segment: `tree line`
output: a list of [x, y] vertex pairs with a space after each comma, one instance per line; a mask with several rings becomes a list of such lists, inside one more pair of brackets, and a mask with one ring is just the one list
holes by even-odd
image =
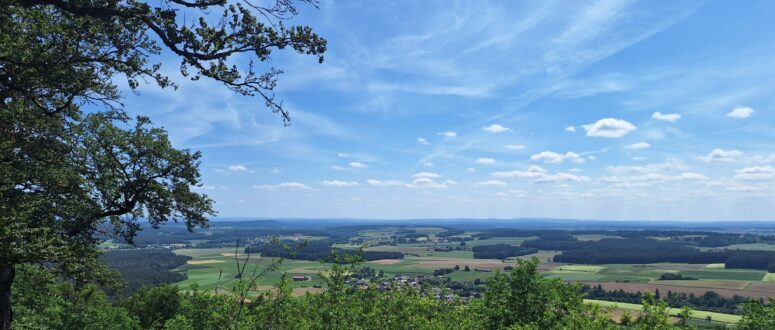
[[514, 257], [532, 254], [538, 252], [538, 250], [534, 248], [529, 248], [504, 244], [495, 244], [493, 245], [480, 245], [472, 247], [473, 254], [473, 258], [478, 259], [506, 259], [510, 257]]
[[[565, 283], [557, 279], [547, 279], [537, 272], [538, 261], [521, 261], [510, 272], [499, 272], [484, 284], [482, 297], [469, 297], [467, 304], [458, 299], [437, 299], [416, 289], [397, 285], [388, 290], [379, 290], [374, 286], [361, 290], [347, 283], [352, 267], [334, 265], [324, 278], [325, 292], [295, 297], [291, 294], [289, 278], [283, 277], [276, 288], [245, 300], [242, 294], [251, 287], [237, 284], [230, 288], [233, 295], [220, 295], [201, 290], [195, 285], [185, 291], [173, 286], [144, 287], [126, 299], [110, 300], [95, 285], [79, 286], [59, 281], [47, 271], [31, 266], [21, 266], [19, 280], [14, 283], [19, 298], [13, 301], [16, 313], [15, 326], [26, 329], [317, 329], [580, 329], [598, 330], [629, 329], [689, 329], [685, 322], [673, 324], [666, 301], [649, 295], [642, 296], [643, 312], [625, 325], [614, 323], [602, 309], [593, 304], [584, 303], [585, 294], [578, 285]], [[745, 304], [738, 330], [761, 329], [773, 323], [766, 317], [775, 310], [775, 305], [751, 301]], [[677, 314], [685, 320], [691, 312]]]
[[403, 259], [405, 254], [395, 251], [360, 251], [336, 248], [331, 247], [336, 241], [328, 239], [321, 240], [301, 241], [271, 241], [262, 243], [255, 246], [249, 246], [244, 249], [245, 253], [258, 253], [264, 256], [291, 259], [317, 261], [337, 262], [344, 257], [357, 255], [366, 261], [370, 261], [384, 259]]

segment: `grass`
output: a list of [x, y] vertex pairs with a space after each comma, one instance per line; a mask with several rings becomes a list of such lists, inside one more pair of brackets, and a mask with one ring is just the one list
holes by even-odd
[[[692, 311], [691, 318], [696, 319], [705, 320], [707, 316], [710, 316], [713, 321], [731, 324], [737, 323], [741, 318], [739, 315], [727, 314], [715, 312], [701, 311], [696, 310]], [[602, 307], [608, 307], [640, 311], [642, 310], [642, 305], [636, 304], [614, 302], [598, 300], [591, 300], [585, 299], [585, 303], [592, 303], [600, 305]], [[681, 310], [678, 308], [670, 308], [669, 313], [675, 316]]]
[[597, 273], [607, 268], [602, 266], [582, 265], [563, 265], [552, 270], [552, 272], [557, 273]]
[[701, 270], [691, 270], [681, 271], [681, 275], [700, 279], [703, 280], [726, 280], [749, 281], [760, 281], [767, 272], [759, 270], [735, 269], [703, 269]]

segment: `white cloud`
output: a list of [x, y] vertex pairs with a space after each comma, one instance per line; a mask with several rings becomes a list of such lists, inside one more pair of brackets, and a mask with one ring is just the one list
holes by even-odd
[[706, 162], [732, 162], [737, 161], [741, 156], [742, 158], [743, 153], [737, 150], [731, 149], [733, 150], [713, 149], [710, 153], [705, 156], [701, 156], [700, 159]]
[[767, 165], [768, 166], [760, 166], [746, 167], [735, 171], [736, 173], [734, 178], [740, 180], [768, 180], [775, 179], [775, 167]]
[[359, 169], [366, 168], [369, 166], [361, 162], [350, 162], [348, 165], [353, 168], [357, 168]]
[[481, 157], [476, 160], [477, 165], [478, 164], [487, 165], [495, 164], [495, 160], [491, 158], [487, 158]]
[[675, 179], [680, 180], [686, 180], [699, 181], [708, 180], [709, 178], [703, 174], [691, 172], [680, 173], [679, 175], [674, 177]]
[[538, 178], [546, 175], [547, 171], [539, 166], [530, 166], [527, 170], [523, 171], [517, 170], [505, 172], [493, 172], [491, 175], [499, 177], [505, 177], [528, 178]]
[[414, 178], [437, 178], [441, 177], [441, 175], [436, 173], [428, 172], [420, 172], [413, 175]]
[[467, 168], [467, 171], [470, 172], [474, 172], [477, 170], [474, 168]]
[[727, 114], [728, 117], [738, 119], [744, 119], [750, 117], [753, 113], [754, 111], [755, 110], [749, 107], [738, 107], [736, 108], [735, 108]]
[[581, 126], [586, 130], [586, 135], [591, 137], [620, 138], [637, 129], [634, 125], [624, 120], [612, 118], [599, 119], [596, 123]]
[[343, 171], [347, 169], [343, 167], [338, 165], [333, 165], [329, 167], [331, 168], [331, 169], [339, 171]]
[[687, 169], [688, 167], [685, 162], [674, 158], [668, 158], [665, 162], [649, 164], [644, 166], [636, 165], [638, 166], [610, 166], [606, 168], [606, 171], [616, 174], [637, 173], [653, 173], [669, 171], [679, 171]]
[[344, 153], [338, 153], [337, 156], [340, 157], [350, 157], [350, 154]]
[[496, 180], [484, 180], [486, 181], [481, 181], [476, 183], [476, 185], [481, 186], [504, 186], [508, 185], [504, 182]]
[[670, 122], [674, 122], [682, 118], [683, 117], [679, 114], [663, 114], [660, 112], [655, 112], [652, 114], [652, 118], [658, 120]]
[[451, 185], [458, 185], [458, 182], [449, 179], [444, 181], [444, 184]]
[[578, 176], [574, 174], [569, 173], [559, 172], [560, 173], [546, 175], [539, 178], [534, 181], [538, 182], [542, 183], [547, 182], [586, 182], [590, 181], [590, 178], [585, 176]]
[[635, 150], [646, 149], [651, 147], [652, 146], [648, 143], [644, 142], [638, 142], [640, 143], [631, 144], [626, 146], [625, 148]]
[[432, 179], [425, 177], [421, 177], [414, 180], [410, 183], [405, 185], [407, 188], [420, 189], [444, 189], [449, 188], [447, 184], [437, 182]]
[[566, 160], [577, 163], [582, 163], [586, 161], [578, 154], [574, 152], [566, 152], [565, 154], [561, 154], [549, 151], [544, 151], [537, 154], [532, 155], [530, 159], [536, 161], [542, 161], [546, 163], [560, 163]]
[[503, 126], [499, 124], [491, 124], [493, 125], [486, 126], [482, 128], [484, 130], [488, 132], [495, 133], [500, 133], [509, 131], [512, 129]]
[[513, 150], [521, 150], [526, 148], [526, 146], [521, 144], [508, 144], [510, 145], [505, 145], [505, 148]]
[[422, 164], [422, 166], [427, 167], [434, 167], [434, 163], [430, 162], [425, 162], [427, 163]]
[[417, 139], [417, 142], [423, 145], [428, 145], [430, 144], [426, 139], [421, 137]]
[[382, 187], [389, 186], [401, 186], [405, 185], [404, 183], [398, 180], [384, 180], [368, 179], [366, 183], [372, 186], [378, 186]]
[[232, 172], [238, 173], [240, 172], [244, 172], [248, 171], [248, 168], [242, 165], [232, 165], [227, 168], [227, 169]]
[[323, 180], [320, 184], [324, 186], [331, 187], [343, 188], [346, 187], [355, 187], [360, 185], [358, 182], [354, 181], [329, 180], [328, 180]]
[[455, 138], [457, 135], [457, 133], [453, 131], [447, 131], [445, 132], [439, 133], [437, 134], [445, 137], [448, 138]]
[[278, 174], [282, 171], [279, 168], [275, 167], [273, 167], [270, 172], [273, 174]]
[[576, 132], [576, 127], [574, 126], [568, 126], [570, 127], [566, 127], [564, 130], [568, 132]]
[[656, 183], [665, 183], [679, 181], [705, 181], [709, 179], [708, 177], [700, 173], [690, 172], [686, 172], [675, 175], [670, 175], [666, 174], [649, 172], [641, 174], [626, 176], [607, 176], [600, 179], [601, 182], [613, 184], [614, 186], [622, 188], [629, 188], [649, 186]]
[[273, 185], [260, 185], [253, 187], [265, 190], [271, 190], [269, 191], [276, 190], [311, 190], [311, 188], [302, 183], [296, 182], [286, 182]]

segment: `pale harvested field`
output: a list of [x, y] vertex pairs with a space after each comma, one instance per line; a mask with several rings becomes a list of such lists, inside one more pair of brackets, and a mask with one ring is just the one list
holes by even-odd
[[400, 263], [403, 260], [397, 259], [379, 259], [381, 260], [377, 260], [366, 262], [371, 264], [386, 265], [391, 265]]
[[191, 260], [187, 261], [187, 264], [194, 265], [199, 265], [210, 264], [221, 263], [225, 262], [222, 260], [210, 259], [206, 259], [204, 260]]
[[721, 280], [666, 280], [664, 281], [657, 280], [649, 282], [652, 284], [663, 285], [685, 286], [688, 287], [714, 288], [727, 289], [745, 289], [752, 283], [749, 281], [743, 281]]
[[472, 268], [495, 269], [500, 269], [506, 266], [513, 265], [513, 263], [506, 263], [493, 259], [473, 259], [451, 258], [415, 258], [417, 259], [412, 259], [417, 267], [432, 269], [445, 268], [453, 267], [457, 265], [461, 267], [461, 268], [467, 265]]
[[304, 295], [308, 292], [313, 294], [316, 293], [322, 292], [326, 289], [321, 288], [307, 287], [298, 287], [293, 289], [292, 294], [294, 296], [300, 296]]
[[320, 271], [317, 269], [308, 268], [296, 267], [298, 268], [294, 268], [287, 270], [287, 273], [297, 273], [312, 274], [316, 274]]
[[227, 257], [243, 256], [244, 255], [240, 253], [236, 253], [231, 252], [227, 253], [221, 253], [222, 256]]
[[729, 289], [709, 287], [694, 287], [671, 285], [665, 285], [646, 283], [627, 283], [605, 282], [584, 282], [583, 284], [594, 286], [600, 285], [606, 290], [617, 290], [621, 289], [627, 292], [654, 292], [658, 288], [663, 296], [669, 291], [690, 294], [701, 295], [708, 291], [714, 291], [723, 296], [730, 297], [737, 295], [754, 298], [767, 297], [775, 297], [775, 283], [754, 282], [745, 289]]

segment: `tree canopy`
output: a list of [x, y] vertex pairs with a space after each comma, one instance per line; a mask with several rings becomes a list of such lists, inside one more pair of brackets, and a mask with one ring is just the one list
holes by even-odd
[[[158, 55], [168, 52], [180, 60], [180, 74], [190, 79], [210, 78], [241, 95], [257, 96], [288, 125], [291, 116], [272, 93], [282, 71], [267, 64], [275, 51], [289, 48], [300, 54], [312, 55], [322, 62], [327, 42], [306, 26], [286, 26], [285, 22], [299, 13], [295, 1], [281, 0], [268, 4], [247, 1], [205, 0], [122, 1], [82, 0], [0, 0], [0, 328], [8, 328], [11, 322], [10, 299], [16, 264], [31, 263], [52, 267], [82, 283], [105, 270], [95, 261], [99, 253], [95, 248], [98, 235], [112, 235], [130, 242], [140, 228], [139, 220], [144, 219], [154, 228], [170, 220], [184, 222], [189, 230], [207, 226], [207, 217], [215, 214], [212, 199], [191, 189], [200, 185], [199, 152], [174, 148], [164, 130], [153, 126], [148, 117], [128, 117], [122, 106], [118, 79], [125, 79], [128, 87], [134, 91], [143, 82], [153, 82], [161, 88], [175, 87], [174, 82], [162, 73]], [[316, 5], [315, 0], [299, 0], [305, 4]]]

